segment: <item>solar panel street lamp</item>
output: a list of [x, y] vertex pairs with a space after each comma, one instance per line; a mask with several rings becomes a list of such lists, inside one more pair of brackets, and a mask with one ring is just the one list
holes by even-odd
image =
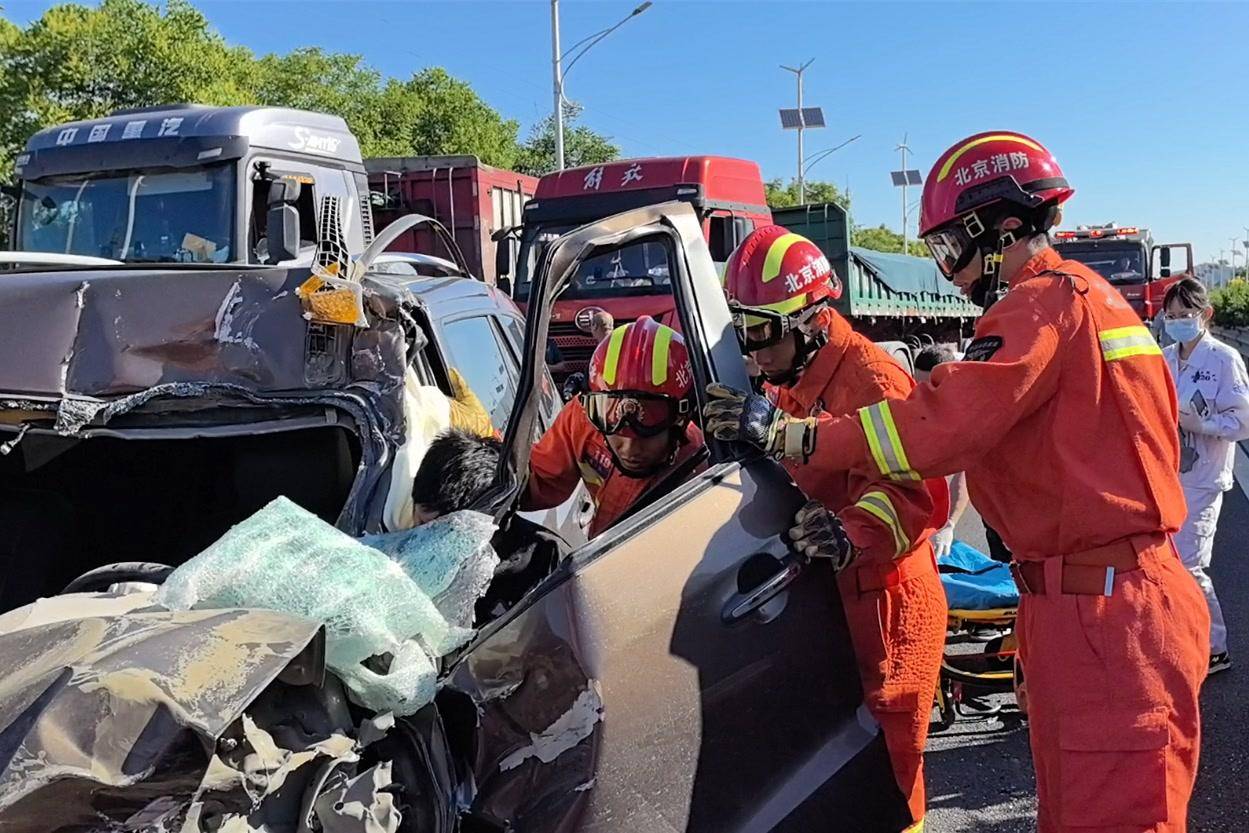
[[805, 203], [804, 133], [806, 129], [827, 127], [821, 107], [803, 107], [803, 73], [810, 66], [814, 58], [796, 68], [781, 65], [781, 68], [795, 74], [797, 78], [797, 107], [779, 110], [783, 130], [796, 130], [798, 135], [798, 161], [797, 165], [798, 185], [798, 198], [799, 204]]
[[909, 254], [909, 206], [907, 198], [907, 187], [922, 185], [922, 178], [919, 170], [906, 168], [907, 155], [910, 151], [904, 134], [904, 139], [895, 149], [901, 151], [902, 157], [902, 169], [890, 173], [893, 186], [902, 188], [902, 220], [903, 254]]

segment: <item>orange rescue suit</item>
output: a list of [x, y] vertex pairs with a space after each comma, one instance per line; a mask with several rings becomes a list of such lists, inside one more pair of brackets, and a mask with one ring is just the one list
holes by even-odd
[[594, 537], [612, 525], [652, 486], [659, 482], [670, 470], [698, 452], [703, 446], [703, 435], [698, 427], [690, 423], [671, 464], [659, 472], [646, 477], [629, 477], [616, 467], [605, 438], [591, 423], [579, 401], [574, 399], [564, 405], [553, 424], [533, 449], [530, 460], [530, 475], [521, 507], [525, 511], [551, 508], [559, 505], [571, 496], [579, 480], [585, 483], [595, 505], [595, 512], [588, 534]]
[[1184, 520], [1185, 506], [1178, 478], [1177, 411], [1174, 388], [1157, 343], [1120, 295], [1101, 276], [1047, 248], [1025, 264], [1005, 295], [978, 323], [964, 361], [942, 365], [904, 402], [879, 402], [848, 418], [821, 417], [816, 428], [814, 458], [824, 465], [894, 482], [966, 471], [972, 502], [1010, 547], [1031, 592], [1022, 595], [1018, 624], [1039, 798], [1038, 833], [1182, 833], [1197, 768], [1200, 730], [1198, 692], [1209, 662], [1209, 616], [1200, 591], [1179, 562], [1170, 538]]
[[[859, 558], [838, 576], [838, 585], [857, 658], [866, 704], [882, 728], [900, 790], [907, 798], [914, 822], [924, 817], [923, 753], [942, 655], [947, 621], [946, 600], [928, 538], [934, 529], [944, 525], [948, 514], [948, 490], [942, 478], [929, 485], [913, 481], [886, 482], [814, 459], [804, 463], [787, 458], [784, 465], [805, 493], [839, 515], [851, 541], [860, 551]], [[819, 313], [828, 339], [792, 386], [765, 386], [768, 397], [785, 413], [801, 418], [823, 414], [846, 414], [885, 398], [903, 399], [915, 386], [911, 378], [891, 357], [865, 337], [853, 331], [847, 321], [833, 310]]]

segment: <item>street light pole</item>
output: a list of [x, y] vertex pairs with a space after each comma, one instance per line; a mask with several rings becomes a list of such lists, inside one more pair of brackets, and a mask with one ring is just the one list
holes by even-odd
[[1249, 279], [1249, 227], [1242, 227], [1246, 234], [1246, 237], [1243, 243], [1245, 250], [1246, 275]]
[[905, 176], [907, 155], [910, 150], [907, 141], [907, 136], [905, 133], [903, 140], [895, 149], [901, 151], [901, 169], [904, 173], [902, 187], [902, 225], [903, 245], [902, 254], [909, 254], [909, 235], [907, 191], [908, 182]]
[[823, 150], [818, 152], [811, 157], [810, 161], [806, 163], [804, 170], [804, 176], [816, 164], [838, 150], [861, 138], [861, 135], [856, 135], [834, 147]]
[[[572, 66], [593, 47], [629, 20], [646, 11], [652, 4], [652, 0], [647, 0], [636, 7], [624, 18], [611, 27], [588, 36], [570, 47], [567, 53], [561, 54], [560, 49], [558, 0], [551, 0], [552, 8], [552, 49], [555, 96], [554, 109], [557, 170], [563, 170], [565, 165], [563, 104], [565, 99], [563, 91], [563, 79]], [[569, 61], [566, 70], [563, 66], [564, 59], [583, 44], [587, 44]]]
[[805, 204], [804, 134], [805, 128], [805, 121], [803, 107], [803, 75], [806, 69], [813, 63], [814, 59], [810, 60], [796, 68], [781, 65], [781, 68], [796, 75], [797, 83], [797, 110], [799, 122], [797, 127], [798, 147], [797, 171], [798, 189], [798, 204]]
[[552, 50], [554, 104], [556, 170], [563, 170], [565, 162], [564, 148], [563, 111], [562, 103], [563, 95], [562, 64], [560, 48], [559, 11], [559, 0], [551, 0]]

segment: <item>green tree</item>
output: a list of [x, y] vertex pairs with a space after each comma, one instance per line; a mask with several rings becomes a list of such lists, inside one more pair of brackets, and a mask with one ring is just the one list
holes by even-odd
[[24, 30], [5, 20], [0, 28], [0, 161], [7, 176], [13, 156], [35, 130], [64, 121], [98, 117], [119, 108], [185, 101], [219, 104], [239, 104], [249, 99], [245, 83], [240, 83], [239, 64], [250, 61], [250, 52], [230, 46], [209, 26], [204, 16], [184, 0], [170, 0], [162, 7], [135, 0], [104, 0], [94, 8], [73, 4], [56, 5]]
[[[359, 56], [309, 48], [258, 57], [245, 48], [230, 46], [187, 0], [168, 0], [163, 6], [141, 0], [102, 0], [95, 8], [71, 3], [54, 6], [24, 29], [0, 17], [0, 181], [11, 176], [13, 158], [34, 131], [66, 121], [96, 118], [120, 108], [188, 102], [216, 105], [263, 104], [310, 109], [342, 116], [359, 139], [365, 156], [472, 154], [493, 165], [507, 167], [535, 158], [535, 148], [519, 144], [517, 122], [503, 118], [465, 83], [438, 67], [424, 69], [406, 80], [385, 79]], [[595, 162], [618, 155], [614, 144], [580, 126], [571, 135], [572, 158]]]
[[[566, 102], [564, 112], [565, 167], [574, 167], [608, 162], [620, 158], [620, 148], [608, 137], [597, 133], [585, 126], [576, 124], [581, 112], [581, 106], [574, 102]], [[547, 117], [533, 127], [526, 141], [521, 147], [517, 163], [517, 170], [536, 176], [540, 176], [555, 169], [556, 165], [554, 115]]]
[[1224, 327], [1234, 328], [1249, 327], [1249, 284], [1243, 279], [1237, 278], [1224, 287], [1213, 290], [1210, 294], [1211, 303], [1215, 310], [1214, 317], [1215, 323]]
[[416, 114], [416, 120], [410, 124], [411, 152], [417, 154], [474, 154], [488, 164], [509, 168], [516, 164], [518, 153], [518, 122], [504, 119], [478, 96], [467, 83], [453, 77], [441, 67], [424, 69], [401, 86], [413, 98], [410, 103]]
[[[876, 227], [855, 227], [852, 234], [853, 245], [882, 252], [893, 253], [903, 253], [903, 239], [901, 234], [882, 224]], [[909, 240], [907, 253], [914, 256], [923, 257], [930, 257], [927, 246], [923, 241]]]
[[[796, 178], [785, 181], [779, 177], [766, 183], [765, 189], [768, 206], [772, 208], [782, 208], [795, 206], [800, 204], [798, 193], [798, 183]], [[841, 192], [836, 185], [830, 182], [817, 180], [805, 182], [805, 204], [835, 203], [849, 210], [849, 197]]]

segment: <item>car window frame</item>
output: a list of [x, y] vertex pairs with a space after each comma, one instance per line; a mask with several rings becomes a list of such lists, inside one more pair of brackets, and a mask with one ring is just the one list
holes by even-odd
[[[508, 344], [508, 338], [498, 319], [498, 311], [494, 309], [479, 308], [452, 314], [440, 319], [439, 324], [441, 339], [440, 349], [445, 381], [440, 380], [439, 386], [447, 396], [451, 396], [449, 370], [459, 365], [454, 361], [454, 352], [450, 347], [449, 328], [456, 323], [479, 318], [485, 320], [493, 335], [499, 355], [510, 373], [514, 389], [512, 401], [506, 406], [503, 426], [495, 424], [494, 409], [487, 406], [486, 410], [490, 415], [492, 426], [501, 433], [506, 434], [519, 394], [520, 368]], [[483, 399], [481, 394], [474, 390], [479, 399]]]

